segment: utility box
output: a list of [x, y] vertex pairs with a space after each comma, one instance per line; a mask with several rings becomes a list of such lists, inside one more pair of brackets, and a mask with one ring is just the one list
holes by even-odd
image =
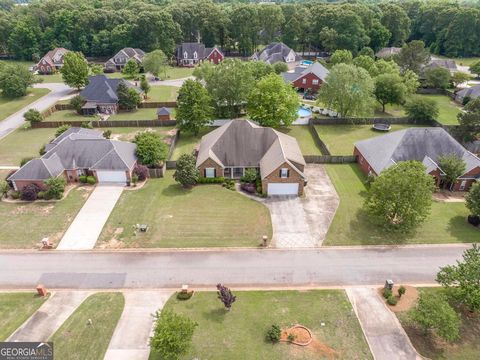
[[46, 287], [45, 289], [44, 285], [40, 284], [38, 286], [37, 284], [36, 291], [37, 289], [37, 294], [42, 297], [48, 296], [47, 295], [48, 293]]
[[385, 289], [393, 290], [394, 283], [393, 280], [389, 279], [387, 279], [384, 286]]

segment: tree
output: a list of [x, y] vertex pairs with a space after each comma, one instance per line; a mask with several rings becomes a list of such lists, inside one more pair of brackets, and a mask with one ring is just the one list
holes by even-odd
[[429, 331], [433, 331], [444, 339], [450, 342], [457, 340], [459, 337], [460, 317], [449, 304], [445, 296], [438, 294], [421, 293], [417, 302], [416, 308], [413, 309], [411, 313], [411, 317], [423, 330], [425, 334]]
[[63, 79], [66, 84], [79, 90], [83, 87], [85, 87], [88, 83], [89, 70], [87, 61], [81, 52], [72, 52], [72, 51], [65, 54], [64, 59], [64, 64], [60, 70]]
[[372, 57], [365, 55], [360, 55], [353, 59], [353, 64], [358, 67], [365, 69], [370, 75], [370, 76], [374, 77], [379, 74], [378, 73], [378, 69], [376, 65], [376, 63]]
[[79, 115], [81, 112], [81, 110], [86, 101], [82, 96], [78, 95], [76, 95], [70, 100], [70, 104]]
[[477, 77], [480, 77], [480, 61], [478, 61], [474, 63], [469, 67], [470, 72], [477, 75]]
[[333, 54], [331, 55], [330, 60], [331, 64], [335, 65], [338, 64], [342, 63], [347, 64], [351, 64], [353, 60], [353, 57], [351, 51], [347, 50], [335, 50]]
[[295, 89], [290, 85], [285, 83], [282, 77], [276, 74], [272, 74], [263, 78], [257, 82], [248, 97], [247, 108], [247, 112], [251, 119], [257, 122], [262, 126], [272, 127], [289, 126], [297, 119], [298, 115], [299, 100]]
[[7, 194], [10, 188], [9, 184], [4, 180], [0, 180], [0, 200]]
[[102, 65], [100, 64], [89, 64], [90, 72], [93, 75], [98, 75], [103, 74], [103, 69], [104, 69]]
[[28, 87], [32, 85], [37, 81], [33, 75], [26, 67], [19, 65], [5, 65], [0, 68], [0, 89], [5, 97], [14, 98], [22, 97], [27, 95], [27, 91]]
[[138, 75], [139, 71], [139, 67], [137, 63], [134, 59], [129, 59], [125, 65], [122, 70], [122, 73], [126, 75], [126, 76], [130, 78], [134, 78]]
[[372, 183], [367, 196], [364, 206], [372, 220], [390, 230], [402, 232], [408, 232], [425, 220], [429, 213], [432, 201], [432, 194], [434, 190], [434, 181], [433, 177], [426, 173], [424, 165], [416, 161], [404, 161], [396, 164], [383, 171]]
[[371, 47], [365, 46], [367, 47], [364, 47], [359, 51], [358, 56], [367, 56], [373, 59], [375, 58], [375, 54], [373, 49]]
[[438, 282], [452, 294], [452, 296], [462, 304], [468, 307], [470, 311], [475, 312], [480, 311], [480, 248], [477, 244], [473, 244], [472, 247], [464, 251], [463, 256], [463, 261], [457, 260], [457, 265], [450, 265], [440, 268], [440, 271], [437, 275], [436, 281]]
[[465, 198], [466, 202], [466, 206], [467, 208], [473, 216], [480, 216], [480, 183], [477, 182], [473, 184], [472, 185], [468, 193]]
[[55, 138], [59, 136], [69, 129], [71, 126], [67, 124], [63, 125], [62, 125], [57, 128], [55, 134]]
[[424, 74], [426, 81], [427, 86], [433, 88], [441, 89], [445, 89], [449, 86], [451, 78], [450, 71], [444, 68], [437, 67], [439, 68], [430, 68], [425, 70]]
[[179, 91], [177, 99], [177, 106], [176, 117], [177, 125], [180, 130], [191, 132], [196, 136], [197, 136], [201, 128], [211, 123], [211, 121], [213, 114], [212, 100], [207, 91], [199, 81], [189, 79], [185, 81]]
[[438, 105], [435, 100], [418, 96], [414, 96], [406, 102], [404, 106], [407, 116], [415, 120], [420, 121], [429, 121], [433, 120], [438, 116], [439, 112]]
[[410, 70], [406, 70], [403, 74], [402, 76], [403, 82], [406, 86], [407, 94], [415, 94], [420, 85], [419, 79], [418, 75], [414, 72]]
[[461, 158], [455, 154], [445, 154], [447, 155], [440, 156], [438, 160], [439, 167], [442, 169], [445, 174], [445, 188], [448, 184], [452, 187], [460, 176], [464, 174], [466, 169], [466, 165], [462, 158]]
[[142, 76], [141, 80], [140, 81], [140, 88], [144, 93], [146, 97], [151, 88], [149, 83], [145, 76]]
[[26, 112], [24, 114], [24, 119], [32, 124], [37, 122], [41, 122], [43, 119], [43, 117], [41, 113], [37, 110], [32, 108], [33, 109], [30, 109]]
[[382, 112], [386, 113], [385, 112], [385, 106], [388, 104], [402, 104], [405, 100], [407, 89], [403, 82], [402, 78], [398, 75], [394, 74], [381, 74], [375, 78], [375, 85], [374, 94], [377, 100], [382, 106]]
[[282, 62], [278, 62], [274, 64], [273, 63], [273, 67], [276, 74], [282, 74], [280, 73], [284, 72], [288, 71], [288, 65], [286, 63]]
[[135, 137], [133, 142], [137, 145], [136, 154], [140, 162], [145, 165], [150, 167], [154, 167], [158, 165], [167, 158], [168, 151], [168, 147], [159, 134], [149, 131], [138, 133]]
[[373, 94], [374, 86], [373, 80], [365, 69], [355, 67], [354, 65], [338, 64], [333, 67], [319, 91], [319, 100], [328, 107], [338, 112], [343, 117], [369, 115], [372, 111], [374, 100]]
[[157, 77], [162, 73], [164, 78], [166, 78], [167, 58], [162, 50], [155, 50], [146, 54], [144, 58], [142, 63], [145, 71], [150, 73]]
[[61, 199], [63, 196], [64, 190], [66, 185], [66, 181], [63, 177], [59, 177], [55, 178], [52, 177], [44, 181], [44, 185], [45, 184], [47, 189], [45, 192], [45, 199]]
[[136, 89], [129, 87], [125, 82], [121, 81], [117, 87], [117, 91], [118, 101], [119, 105], [125, 109], [130, 110], [136, 109], [141, 102], [141, 98], [139, 94]]
[[230, 289], [227, 287], [221, 284], [217, 284], [217, 293], [218, 297], [224, 305], [227, 310], [231, 310], [232, 305], [236, 300], [236, 296], [234, 296]]
[[190, 346], [194, 331], [198, 324], [185, 316], [175, 313], [167, 309], [161, 310], [163, 311], [158, 310], [155, 315], [155, 323], [152, 337], [150, 339], [150, 345], [153, 351], [159, 355], [161, 359], [170, 360], [176, 360], [186, 353]]
[[198, 171], [196, 167], [196, 161], [195, 157], [191, 154], [182, 154], [179, 158], [176, 163], [176, 170], [173, 177], [178, 182], [185, 188], [189, 188], [196, 184], [198, 180], [199, 175]]
[[147, 179], [149, 172], [147, 167], [146, 166], [137, 164], [134, 168], [133, 171], [133, 173], [137, 176], [139, 181], [143, 181]]
[[454, 86], [454, 87], [458, 87], [461, 84], [470, 80], [471, 76], [468, 74], [467, 73], [458, 71], [451, 75], [451, 81]]
[[404, 71], [411, 70], [417, 74], [419, 74], [423, 66], [427, 64], [430, 60], [430, 54], [429, 50], [425, 48], [424, 42], [420, 40], [415, 40], [403, 45], [399, 54], [395, 58], [396, 61], [402, 69]]
[[[463, 139], [464, 142], [475, 141], [479, 137], [480, 133], [480, 111], [474, 112], [466, 111], [458, 114], [458, 120], [460, 125], [458, 131], [458, 136]], [[468, 105], [473, 101], [470, 101]]]

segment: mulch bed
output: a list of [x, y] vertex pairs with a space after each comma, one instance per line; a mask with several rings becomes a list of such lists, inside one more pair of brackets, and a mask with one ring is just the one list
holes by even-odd
[[404, 286], [406, 290], [405, 294], [399, 299], [398, 292], [398, 288], [401, 286], [393, 286], [393, 294], [397, 299], [398, 301], [396, 305], [389, 305], [386, 300], [383, 296], [383, 288], [378, 289], [379, 294], [385, 302], [388, 307], [395, 313], [407, 311], [415, 306], [418, 296], [419, 296], [418, 291], [415, 287], [411, 286]]
[[[311, 331], [307, 328], [301, 325], [295, 325], [282, 331], [280, 341], [285, 342], [303, 347], [311, 350], [325, 358], [330, 359], [336, 359], [340, 355], [337, 351], [313, 337]], [[295, 340], [293, 341], [288, 340], [288, 335], [292, 333], [295, 337]]]

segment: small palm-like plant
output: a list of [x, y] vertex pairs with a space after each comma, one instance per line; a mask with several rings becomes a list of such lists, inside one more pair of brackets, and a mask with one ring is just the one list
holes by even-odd
[[218, 297], [222, 302], [227, 310], [230, 310], [232, 305], [236, 300], [236, 296], [234, 295], [233, 294], [229, 288], [221, 284], [217, 284], [217, 291]]

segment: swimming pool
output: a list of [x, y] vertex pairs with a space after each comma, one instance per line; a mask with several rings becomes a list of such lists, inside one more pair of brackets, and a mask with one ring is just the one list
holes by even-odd
[[300, 107], [298, 110], [298, 114], [299, 118], [301, 118], [310, 117], [312, 114], [311, 110], [303, 107]]
[[307, 60], [303, 60], [302, 63], [302, 65], [312, 65], [313, 63], [313, 61]]

